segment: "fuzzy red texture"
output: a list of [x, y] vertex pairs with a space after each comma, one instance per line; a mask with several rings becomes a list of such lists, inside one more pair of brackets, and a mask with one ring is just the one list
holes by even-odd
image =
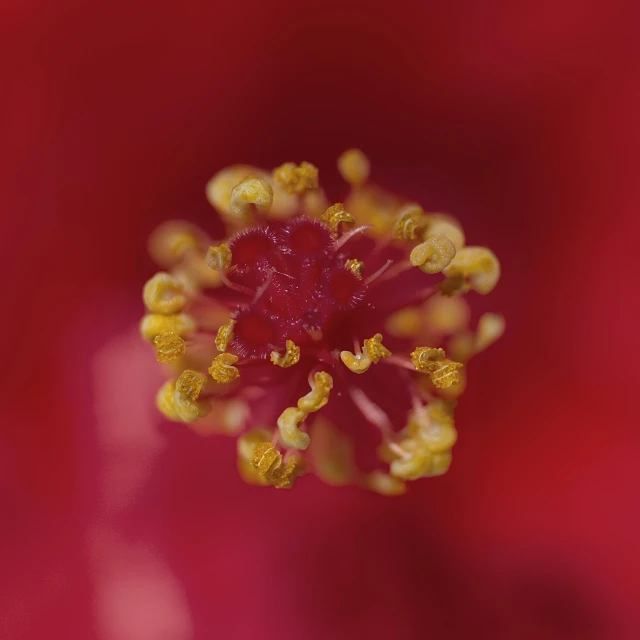
[[[104, 593], [133, 593], [130, 623], [139, 629], [118, 637], [136, 639], [172, 596], [135, 585], [137, 578], [165, 568], [183, 586], [194, 637], [335, 638], [638, 638], [638, 423], [632, 362], [638, 351], [636, 278], [640, 88], [637, 77], [637, 5], [625, 2], [325, 3], [314, 8], [291, 2], [188, 5], [127, 3], [100, 6], [72, 1], [4, 3], [0, 30], [2, 77], [2, 257], [4, 262], [2, 440], [3, 527], [0, 536], [0, 638], [118, 638], [104, 627]], [[335, 157], [347, 146], [360, 146], [370, 155], [376, 180], [435, 209], [448, 209], [461, 218], [469, 238], [491, 247], [501, 259], [504, 276], [489, 300], [476, 299], [477, 309], [499, 309], [507, 318], [508, 330], [501, 342], [470, 366], [470, 383], [457, 414], [460, 437], [448, 475], [412, 485], [409, 495], [391, 501], [353, 489], [334, 490], [311, 481], [288, 493], [246, 487], [235, 475], [233, 443], [154, 423], [135, 403], [153, 401], [155, 363], [135, 340], [104, 350], [114, 335], [127, 335], [141, 313], [138, 290], [153, 268], [144, 256], [145, 237], [160, 220], [179, 215], [209, 228], [216, 223], [202, 195], [204, 182], [220, 167], [239, 160], [269, 167], [284, 161], [308, 159], [331, 185]], [[125, 425], [133, 410], [132, 430], [110, 440], [98, 437], [98, 425]], [[121, 402], [96, 402], [101, 389], [121, 379]], [[137, 544], [143, 550], [132, 564], [126, 552]], [[189, 627], [176, 612], [175, 629]], [[165, 444], [152, 444], [159, 428]]]

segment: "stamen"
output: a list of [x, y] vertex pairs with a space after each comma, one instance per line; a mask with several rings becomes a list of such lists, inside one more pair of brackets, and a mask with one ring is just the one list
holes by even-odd
[[452, 385], [460, 382], [460, 374], [458, 370], [464, 366], [461, 363], [445, 360], [445, 350], [441, 348], [417, 347], [410, 355], [416, 370], [420, 372], [429, 374], [432, 382], [437, 388], [444, 389]]
[[233, 338], [233, 330], [235, 322], [236, 321], [232, 320], [230, 322], [222, 326], [218, 329], [217, 334], [215, 340], [215, 345], [218, 351], [225, 352], [227, 348], [229, 343]]
[[362, 185], [368, 178], [370, 171], [370, 162], [364, 153], [358, 149], [349, 149], [340, 155], [337, 162], [339, 172], [346, 182], [352, 185]]
[[340, 224], [352, 224], [355, 222], [355, 218], [347, 211], [342, 203], [337, 203], [325, 209], [327, 210], [321, 215], [320, 220], [324, 222], [330, 229], [332, 233], [336, 234]]
[[279, 354], [275, 349], [270, 355], [270, 359], [272, 363], [283, 368], [288, 368], [298, 363], [300, 358], [300, 348], [292, 340], [286, 340], [286, 351], [284, 355]]
[[404, 481], [389, 474], [379, 471], [374, 471], [363, 476], [362, 480], [362, 484], [365, 488], [385, 496], [392, 496], [401, 495], [406, 492], [406, 485]]
[[380, 333], [376, 333], [372, 338], [364, 340], [364, 351], [375, 365], [382, 359], [392, 355], [392, 353], [382, 345], [382, 341], [383, 337]]
[[494, 253], [486, 247], [463, 247], [455, 256], [444, 270], [447, 279], [466, 278], [471, 288], [481, 294], [488, 294], [496, 285], [500, 276], [500, 264]]
[[159, 362], [170, 363], [176, 361], [185, 354], [186, 349], [184, 339], [175, 333], [171, 332], [167, 332], [154, 337], [153, 342], [156, 349], [156, 357]]
[[427, 223], [427, 219], [422, 208], [419, 204], [412, 203], [406, 205], [400, 210], [398, 219], [393, 230], [393, 238], [403, 240], [415, 240], [419, 232], [425, 228]]
[[181, 313], [172, 315], [148, 314], [143, 317], [140, 324], [140, 331], [143, 338], [150, 341], [158, 335], [166, 333], [174, 333], [182, 337], [195, 331], [196, 327], [195, 320], [189, 315]]
[[257, 471], [271, 484], [277, 488], [290, 488], [294, 482], [297, 465], [297, 460], [294, 458], [289, 460], [283, 465], [282, 454], [276, 450], [274, 446], [268, 442], [264, 442], [257, 446], [252, 460], [252, 464]]
[[271, 207], [273, 200], [273, 190], [270, 184], [266, 180], [255, 177], [248, 177], [232, 189], [229, 206], [232, 213], [236, 215], [239, 220], [246, 219], [251, 210], [253, 204], [259, 211], [264, 213], [268, 212]]
[[442, 389], [448, 388], [452, 385], [460, 382], [460, 375], [457, 369], [461, 369], [463, 365], [457, 362], [448, 362], [435, 371], [431, 373], [431, 380], [435, 387]]
[[463, 229], [456, 219], [446, 214], [438, 213], [427, 215], [428, 226], [424, 236], [424, 240], [436, 235], [441, 235], [447, 237], [459, 251], [465, 245], [465, 237]]
[[303, 162], [297, 167], [295, 163], [289, 162], [280, 166], [274, 170], [273, 176], [278, 185], [282, 188], [289, 194], [300, 194], [308, 190], [314, 190], [318, 188], [318, 169], [313, 165], [307, 162]]
[[175, 379], [166, 381], [156, 394], [156, 405], [159, 411], [167, 418], [174, 421], [180, 421], [177, 415], [174, 404], [175, 384]]
[[230, 268], [233, 259], [230, 247], [225, 243], [215, 246], [210, 246], [207, 252], [206, 259], [207, 265], [212, 269], [218, 271], [220, 278], [225, 286], [233, 290], [249, 295], [254, 295], [254, 291], [247, 287], [230, 281], [226, 272]]
[[164, 272], [159, 272], [152, 277], [145, 285], [143, 289], [143, 299], [146, 306], [151, 312], [166, 315], [177, 313], [183, 309], [186, 303], [186, 297], [180, 284], [176, 279], [169, 274]]
[[206, 381], [206, 377], [202, 373], [191, 370], [184, 370], [175, 383], [174, 402], [174, 409], [178, 418], [184, 422], [193, 422], [199, 418], [205, 416], [211, 409], [210, 403], [197, 400]]
[[308, 434], [300, 430], [298, 425], [307, 418], [307, 413], [296, 407], [289, 407], [283, 411], [278, 419], [277, 423], [282, 441], [285, 446], [301, 450], [305, 450], [309, 446], [310, 438]]
[[360, 261], [356, 259], [350, 259], [345, 262], [345, 268], [349, 270], [357, 278], [361, 280], [363, 275], [365, 266], [364, 262]]
[[475, 352], [477, 353], [484, 350], [500, 338], [504, 332], [506, 324], [503, 315], [492, 313], [485, 313], [479, 318], [475, 339]]
[[234, 366], [239, 360], [236, 355], [228, 353], [221, 353], [214, 358], [208, 370], [213, 380], [219, 383], [224, 384], [231, 382], [240, 376], [239, 370]]
[[221, 272], [225, 271], [232, 265], [232, 253], [230, 247], [225, 243], [215, 246], [210, 246], [206, 255], [206, 264], [212, 269]]
[[413, 363], [416, 370], [423, 373], [430, 373], [440, 368], [438, 362], [444, 359], [446, 354], [443, 348], [417, 347], [410, 355]]
[[456, 254], [456, 250], [454, 244], [447, 238], [441, 235], [437, 235], [429, 238], [414, 248], [410, 255], [410, 261], [413, 266], [417, 266], [424, 272], [428, 274], [434, 274], [440, 272], [450, 264]]
[[340, 358], [344, 365], [351, 371], [357, 374], [365, 373], [370, 367], [372, 363], [371, 359], [363, 353], [357, 355], [345, 350], [340, 352]]
[[297, 405], [300, 410], [306, 413], [316, 412], [326, 405], [328, 401], [331, 389], [333, 388], [333, 377], [325, 371], [321, 371], [314, 374], [311, 386], [311, 391], [299, 399]]
[[343, 363], [354, 373], [361, 374], [367, 371], [373, 363], [377, 364], [381, 359], [392, 355], [390, 351], [383, 346], [381, 342], [383, 338], [381, 334], [377, 333], [372, 338], [364, 340], [364, 344], [363, 353], [352, 353], [348, 351], [341, 351], [340, 356]]
[[149, 239], [149, 252], [156, 263], [166, 267], [172, 267], [177, 264], [193, 251], [197, 251], [200, 247], [199, 235], [204, 237], [203, 233], [193, 225], [184, 221], [167, 221], [154, 230]]

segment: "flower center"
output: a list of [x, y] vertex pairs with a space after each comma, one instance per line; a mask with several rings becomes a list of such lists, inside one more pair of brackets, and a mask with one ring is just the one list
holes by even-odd
[[364, 282], [345, 265], [349, 257], [335, 242], [326, 226], [318, 221], [302, 216], [286, 222], [255, 228], [240, 233], [230, 240], [229, 245], [233, 258], [233, 265], [228, 274], [229, 282], [254, 293], [249, 300], [240, 304], [233, 316], [235, 321], [234, 336], [231, 348], [242, 357], [267, 358], [273, 349], [283, 346], [288, 338], [299, 345], [331, 350], [342, 346], [335, 343], [335, 327], [348, 322], [349, 311], [354, 309], [363, 298], [366, 288]]

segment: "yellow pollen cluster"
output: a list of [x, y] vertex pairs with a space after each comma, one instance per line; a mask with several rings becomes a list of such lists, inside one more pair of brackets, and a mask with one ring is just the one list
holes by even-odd
[[485, 247], [465, 247], [460, 249], [443, 271], [448, 280], [459, 281], [466, 280], [471, 288], [481, 294], [488, 294], [496, 285], [500, 276], [500, 264], [494, 253]]
[[210, 246], [207, 252], [206, 259], [207, 265], [212, 269], [219, 271], [223, 271], [229, 268], [232, 262], [232, 254], [231, 250], [227, 244], [224, 243], [216, 246]]
[[364, 341], [363, 353], [357, 354], [347, 351], [341, 351], [340, 357], [344, 365], [350, 370], [355, 373], [360, 374], [364, 373], [370, 368], [371, 364], [377, 364], [379, 360], [393, 354], [382, 345], [382, 335], [378, 333], [371, 338]]
[[214, 358], [208, 370], [213, 380], [219, 383], [228, 383], [233, 381], [240, 376], [239, 370], [234, 366], [238, 361], [238, 357], [229, 353], [221, 353]]
[[196, 327], [194, 319], [188, 314], [181, 313], [172, 315], [148, 314], [143, 317], [140, 324], [140, 331], [143, 338], [150, 341], [160, 334], [169, 333], [174, 333], [183, 337], [194, 331]]
[[156, 398], [156, 404], [160, 411], [168, 418], [173, 420], [191, 423], [208, 414], [211, 409], [209, 402], [197, 400], [207, 379], [204, 375], [198, 372], [186, 369], [177, 380], [171, 380], [164, 384], [159, 391]]
[[451, 462], [451, 450], [457, 439], [457, 433], [455, 429], [451, 410], [441, 401], [437, 401], [425, 408], [412, 412], [408, 424], [400, 434], [401, 438], [393, 452], [395, 458], [390, 465], [391, 475], [404, 480], [413, 480], [418, 478], [441, 475], [447, 471]]
[[354, 217], [347, 211], [342, 203], [337, 203], [327, 208], [320, 218], [330, 229], [333, 234], [337, 233], [340, 224], [353, 224], [355, 221]]
[[218, 351], [225, 352], [227, 348], [229, 343], [233, 338], [233, 328], [235, 323], [232, 319], [230, 322], [226, 324], [221, 326], [218, 330], [215, 340], [215, 345]]
[[314, 190], [318, 188], [318, 169], [313, 165], [307, 162], [302, 162], [298, 167], [295, 163], [287, 162], [275, 169], [273, 173], [274, 178], [278, 185], [290, 194], [301, 194], [308, 190]]
[[393, 230], [393, 238], [403, 240], [413, 240], [417, 238], [420, 231], [425, 228], [427, 221], [422, 208], [418, 205], [413, 203], [404, 206], [400, 211], [398, 219]]
[[297, 465], [295, 457], [284, 464], [282, 454], [276, 450], [274, 446], [269, 442], [264, 442], [257, 446], [251, 462], [258, 473], [266, 479], [268, 483], [278, 488], [290, 488], [294, 482]]
[[308, 414], [319, 410], [327, 404], [333, 384], [333, 379], [331, 375], [325, 372], [316, 372], [310, 385], [311, 391], [299, 399], [296, 407], [289, 407], [283, 411], [278, 419], [277, 424], [283, 444], [288, 447], [303, 450], [308, 448], [310, 441], [309, 435], [299, 429], [299, 425], [307, 418]]
[[465, 237], [463, 229], [457, 220], [451, 216], [441, 213], [431, 213], [425, 216], [427, 223], [427, 228], [424, 234], [425, 240], [436, 235], [442, 235], [449, 239], [453, 243], [457, 250], [461, 249], [465, 244]]
[[362, 279], [364, 271], [365, 266], [364, 262], [356, 259], [350, 259], [345, 262], [345, 268], [355, 275], [358, 279]]
[[230, 211], [240, 220], [245, 219], [251, 210], [251, 206], [255, 206], [260, 212], [267, 212], [271, 208], [273, 201], [273, 190], [269, 182], [261, 178], [252, 176], [243, 180], [242, 182], [232, 189], [229, 205]]
[[341, 154], [337, 161], [339, 171], [344, 180], [354, 186], [362, 185], [368, 179], [370, 172], [370, 162], [364, 153], [357, 149], [350, 149]]
[[279, 354], [277, 351], [272, 351], [270, 355], [270, 359], [272, 363], [283, 368], [288, 368], [298, 363], [300, 358], [300, 348], [292, 340], [286, 340], [286, 350], [284, 355]]
[[153, 343], [156, 349], [156, 357], [159, 362], [170, 363], [175, 361], [184, 355], [186, 350], [184, 339], [172, 332], [168, 332], [153, 337]]
[[443, 271], [452, 261], [456, 253], [456, 249], [452, 241], [441, 235], [436, 235], [429, 238], [417, 246], [412, 250], [409, 258], [412, 265], [418, 267], [424, 272], [428, 274], [434, 274]]
[[460, 382], [460, 375], [458, 370], [462, 368], [462, 364], [457, 362], [453, 362], [445, 358], [445, 351], [441, 348], [419, 347], [411, 353], [411, 359], [417, 371], [429, 374], [432, 382], [437, 388], [447, 388], [454, 384]]
[[168, 273], [160, 272], [152, 277], [145, 285], [143, 291], [143, 299], [146, 306], [151, 312], [166, 315], [178, 313], [182, 310], [186, 303], [186, 298], [179, 282]]

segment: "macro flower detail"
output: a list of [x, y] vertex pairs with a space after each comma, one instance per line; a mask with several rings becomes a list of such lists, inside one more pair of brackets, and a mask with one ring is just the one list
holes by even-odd
[[454, 420], [455, 404], [466, 383], [465, 363], [500, 337], [505, 328], [502, 316], [490, 312], [481, 317], [474, 332], [469, 326], [470, 310], [462, 295], [468, 290], [487, 295], [498, 282], [501, 267], [494, 253], [483, 247], [468, 247], [460, 223], [448, 214], [426, 212], [418, 203], [406, 202], [369, 182], [370, 162], [361, 151], [352, 149], [339, 156], [337, 168], [351, 188], [344, 202], [331, 203], [320, 186], [317, 167], [307, 162], [282, 164], [271, 173], [242, 164], [223, 169], [207, 184], [206, 195], [227, 226], [227, 237], [213, 240], [202, 230], [182, 220], [164, 223], [151, 235], [148, 249], [162, 269], [144, 285], [143, 300], [148, 310], [140, 324], [141, 336], [152, 344], [169, 377], [156, 396], [157, 407], [167, 419], [188, 424], [199, 434], [228, 434], [238, 438], [238, 471], [248, 483], [289, 489], [300, 476], [310, 473], [333, 485], [355, 484], [388, 496], [404, 492], [406, 481], [446, 473], [457, 436]]

